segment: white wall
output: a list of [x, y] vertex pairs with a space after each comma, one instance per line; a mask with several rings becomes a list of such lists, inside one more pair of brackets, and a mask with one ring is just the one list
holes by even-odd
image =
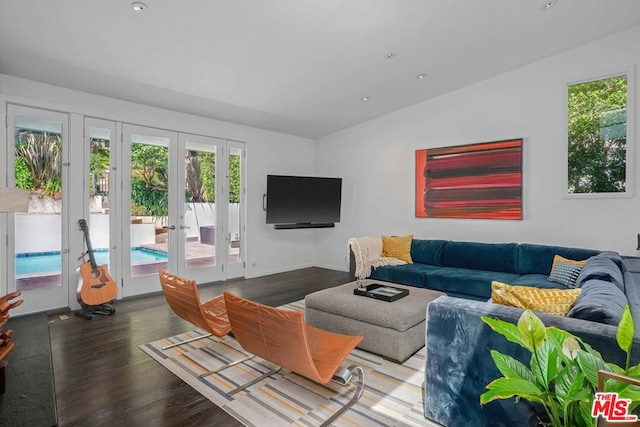
[[[134, 124], [245, 142], [247, 153], [247, 200], [246, 207], [247, 237], [246, 244], [247, 262], [246, 277], [253, 277], [312, 265], [314, 250], [313, 234], [308, 231], [286, 232], [276, 231], [265, 223], [265, 214], [262, 208], [262, 196], [266, 189], [266, 175], [270, 173], [285, 174], [296, 174], [309, 173], [314, 167], [314, 142], [308, 139], [167, 110], [85, 93], [0, 74], [0, 91], [1, 111], [4, 115], [7, 102], [72, 113], [69, 132], [71, 148], [82, 145], [82, 115]], [[82, 252], [82, 233], [72, 233], [71, 253]], [[0, 134], [0, 148], [7, 142], [3, 130]]]
[[[640, 255], [636, 250], [636, 235], [640, 230], [640, 183], [634, 178], [634, 197], [625, 199], [563, 199], [563, 152], [566, 148], [566, 83], [575, 79], [597, 77], [601, 74], [624, 70], [640, 63], [640, 25], [631, 29], [425, 102], [325, 137], [316, 141], [316, 169], [318, 174], [343, 177], [342, 221], [334, 230], [320, 230], [316, 235], [316, 264], [344, 269], [345, 241], [353, 236], [391, 234], [412, 234], [416, 237], [491, 242], [527, 242], [614, 250], [627, 255]], [[524, 137], [523, 178], [523, 221], [414, 218], [414, 152], [420, 149], [499, 140]], [[634, 121], [636, 126], [635, 140], [627, 142], [635, 145], [636, 178], [640, 172], [637, 127], [640, 123], [636, 109]], [[420, 84], [438, 84], [427, 79]], [[636, 103], [640, 93], [636, 84]]]

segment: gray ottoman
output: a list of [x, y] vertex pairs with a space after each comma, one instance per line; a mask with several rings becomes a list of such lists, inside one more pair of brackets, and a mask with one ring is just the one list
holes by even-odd
[[361, 335], [365, 337], [357, 347], [377, 354], [394, 361], [403, 362], [425, 345], [425, 314], [427, 304], [443, 294], [441, 292], [374, 280], [362, 280], [363, 286], [377, 283], [410, 290], [409, 295], [394, 302], [387, 302], [353, 294], [353, 290], [358, 286], [355, 282], [309, 294], [305, 299], [305, 313], [306, 323], [315, 327], [348, 335]]

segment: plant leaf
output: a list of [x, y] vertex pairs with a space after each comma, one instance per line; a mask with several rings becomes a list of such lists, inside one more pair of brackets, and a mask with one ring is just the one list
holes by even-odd
[[533, 373], [522, 363], [510, 356], [501, 353], [495, 350], [491, 350], [491, 355], [497, 367], [506, 378], [514, 378], [523, 379], [531, 382], [535, 382]]
[[633, 343], [634, 329], [633, 318], [632, 320], [628, 304], [626, 305], [623, 311], [621, 319], [619, 323], [616, 335], [616, 339], [619, 346], [625, 353], [629, 354]]
[[544, 340], [542, 345], [536, 349], [534, 354], [531, 359], [531, 369], [537, 380], [547, 388], [552, 380], [554, 380], [558, 370], [558, 351], [550, 340]]
[[519, 345], [522, 347], [527, 348], [520, 335], [520, 333], [516, 325], [499, 319], [491, 318], [486, 316], [482, 316], [481, 319], [484, 322], [494, 331], [504, 336], [507, 340], [511, 342]]
[[585, 387], [585, 376], [576, 365], [570, 365], [558, 373], [555, 390], [559, 399], [564, 400], [563, 405], [567, 405], [572, 401], [581, 401], [588, 400], [593, 397], [593, 391], [589, 386]]
[[536, 315], [529, 308], [523, 312], [518, 321], [517, 325], [522, 340], [528, 349], [532, 350], [541, 346], [546, 336], [546, 329], [544, 325]]
[[600, 358], [598, 358], [587, 352], [583, 350], [579, 350], [577, 360], [580, 367], [586, 378], [591, 384], [594, 389], [596, 389], [598, 384], [597, 375], [598, 370], [603, 370], [611, 372], [611, 368]]
[[499, 378], [486, 385], [487, 391], [480, 396], [480, 403], [485, 404], [496, 399], [506, 399], [515, 396], [539, 403], [544, 404], [542, 397], [542, 392], [536, 384], [525, 380], [514, 378]]

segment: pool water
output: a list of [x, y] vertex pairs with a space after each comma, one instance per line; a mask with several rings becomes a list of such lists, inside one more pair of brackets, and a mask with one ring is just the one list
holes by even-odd
[[[46, 252], [48, 253], [28, 254], [16, 254], [16, 275], [20, 276], [33, 274], [52, 273], [57, 273], [61, 272], [61, 256], [60, 252]], [[131, 263], [134, 264], [157, 261], [163, 261], [167, 260], [167, 254], [163, 252], [138, 247], [131, 249]], [[109, 250], [95, 250], [94, 254], [97, 265], [109, 264]], [[80, 261], [78, 261], [78, 266], [80, 265]], [[86, 257], [87, 262], [89, 257]]]

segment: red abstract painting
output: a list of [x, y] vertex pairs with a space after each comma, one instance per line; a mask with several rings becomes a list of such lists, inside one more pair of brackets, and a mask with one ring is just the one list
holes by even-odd
[[522, 220], [522, 138], [493, 142], [420, 150], [416, 150], [416, 217], [508, 219]]

